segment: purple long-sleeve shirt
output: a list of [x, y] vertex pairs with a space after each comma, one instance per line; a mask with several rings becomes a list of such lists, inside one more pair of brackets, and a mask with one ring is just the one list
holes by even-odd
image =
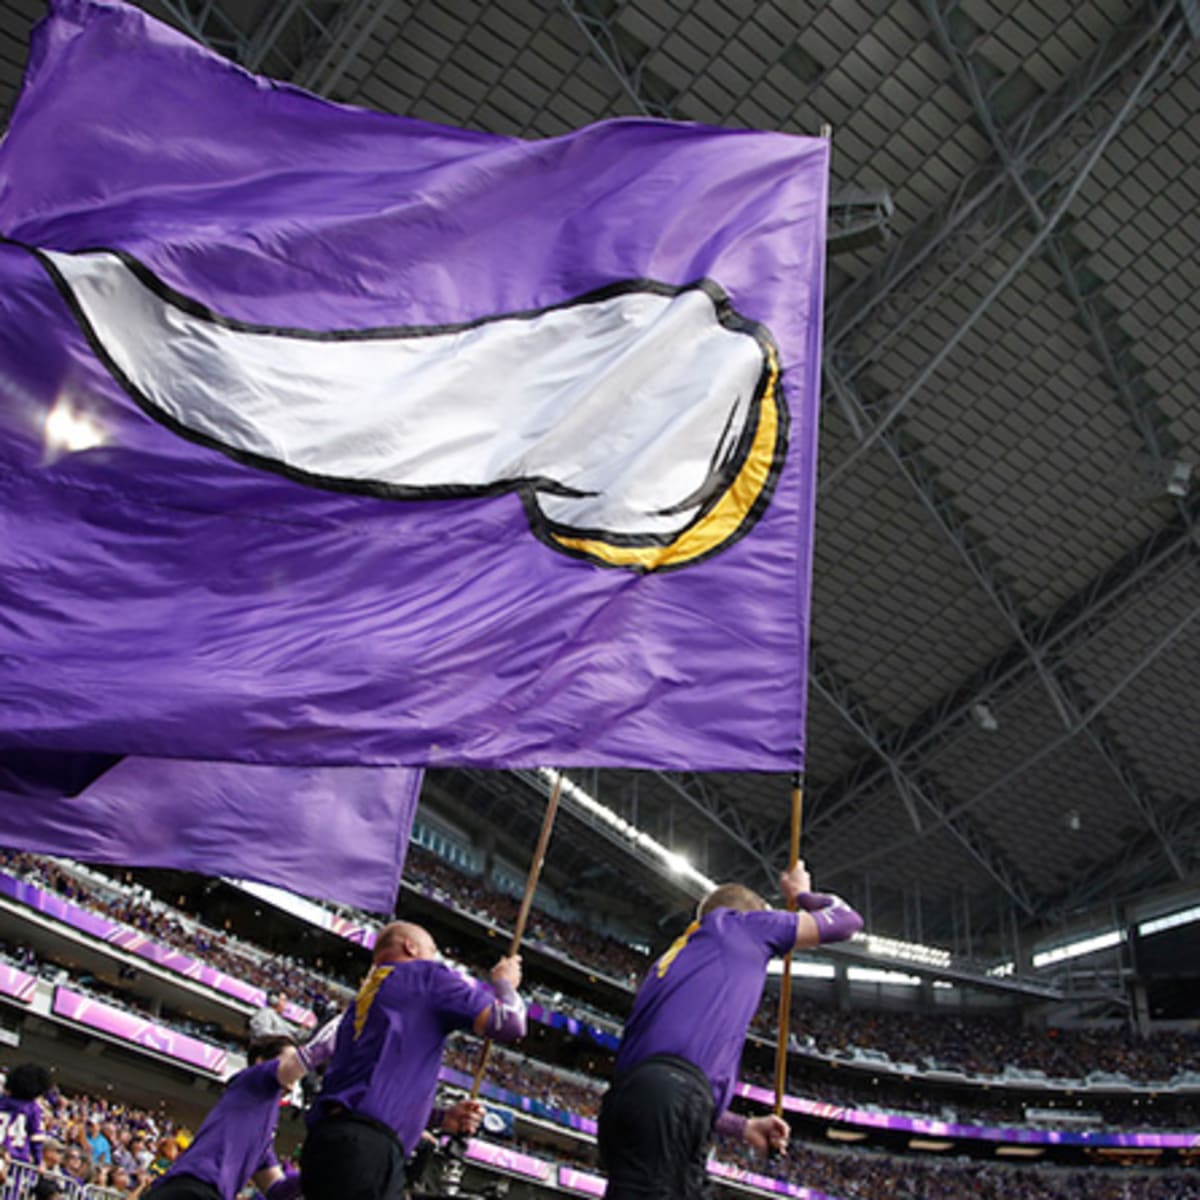
[[770, 958], [793, 948], [797, 934], [796, 913], [769, 911], [744, 912], [720, 907], [692, 925], [651, 967], [639, 989], [618, 1052], [615, 1069], [619, 1075], [651, 1056], [664, 1054], [682, 1058], [700, 1069], [710, 1081], [716, 1115], [728, 1107], [736, 1081], [746, 1032], [760, 1002]]
[[408, 960], [376, 965], [360, 989], [355, 1006], [341, 1022], [319, 1101], [308, 1117], [311, 1124], [334, 1104], [392, 1127], [406, 1152], [414, 1150], [430, 1115], [446, 1040], [453, 1030], [468, 1028], [492, 1001], [491, 991], [434, 960]]
[[270, 1059], [243, 1070], [231, 1079], [221, 1097], [202, 1123], [193, 1142], [168, 1170], [166, 1176], [186, 1174], [211, 1184], [224, 1200], [234, 1200], [250, 1176], [263, 1169], [277, 1164], [273, 1143], [278, 1117], [281, 1088], [278, 1079], [278, 1059]]

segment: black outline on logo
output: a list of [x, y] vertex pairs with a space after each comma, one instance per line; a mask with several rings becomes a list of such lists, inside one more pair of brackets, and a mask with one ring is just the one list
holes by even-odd
[[[748, 535], [769, 504], [786, 460], [791, 418], [782, 385], [777, 345], [765, 326], [738, 314], [721, 285], [706, 277], [685, 285], [673, 285], [646, 278], [630, 279], [596, 288], [564, 302], [448, 324], [320, 331], [247, 322], [225, 316], [168, 285], [132, 254], [103, 246], [63, 252], [76, 256], [103, 254], [119, 259], [141, 283], [162, 300], [199, 319], [235, 331], [316, 341], [366, 341], [456, 333], [503, 320], [535, 318], [545, 313], [638, 292], [671, 297], [691, 291], [703, 291], [712, 303], [720, 326], [753, 337], [762, 351], [763, 365], [739, 438], [723, 463], [713, 465], [704, 487], [708, 497], [688, 524], [672, 534], [625, 534], [568, 526], [552, 521], [538, 508], [537, 493], [577, 497], [588, 494], [539, 475], [478, 485], [398, 485], [376, 480], [352, 480], [306, 471], [258, 454], [236, 448], [189, 427], [161, 409], [133, 383], [111, 357], [86, 316], [69, 283], [42, 249], [0, 235], [0, 242], [32, 253], [49, 276], [101, 364], [144, 413], [182, 438], [217, 451], [238, 462], [324, 490], [394, 500], [472, 499], [515, 493], [520, 497], [532, 534], [556, 553], [608, 568], [642, 574], [681, 570], [710, 558]], [[758, 429], [764, 396], [773, 382], [779, 424], [766, 481], [752, 505], [732, 534], [706, 551], [682, 562], [653, 567], [608, 562], [595, 554], [561, 544], [554, 536], [595, 541], [617, 547], [670, 546], [706, 517], [732, 485], [745, 464]]]

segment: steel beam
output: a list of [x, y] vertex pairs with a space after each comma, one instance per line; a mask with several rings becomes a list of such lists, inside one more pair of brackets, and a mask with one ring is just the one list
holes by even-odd
[[[984, 163], [961, 182], [942, 207], [894, 243], [887, 256], [876, 267], [828, 301], [826, 327], [826, 346], [839, 346], [870, 321], [875, 341], [881, 338], [877, 314], [891, 319], [883, 321], [885, 338], [913, 312], [971, 268], [961, 260], [975, 261], [992, 243], [978, 244], [977, 226], [1008, 185], [1007, 173], [995, 163]], [[1153, 53], [1161, 38], [1172, 35], [1179, 23], [1174, 5], [1167, 4], [1149, 24], [1144, 15], [1117, 30], [1054, 92], [1040, 96], [1006, 127], [1016, 161], [1022, 168], [1077, 127], [1096, 121], [1099, 102], [1126, 74], [1137, 71], [1144, 58]], [[930, 265], [947, 256], [957, 259], [954, 276], [921, 285]]]
[[[651, 48], [635, 46], [613, 23], [609, 14], [599, 12], [590, 0], [561, 0], [562, 7], [575, 23], [591, 49], [618, 83], [626, 96], [644, 116], [662, 119], [675, 119], [680, 95], [671, 92], [654, 79], [646, 64]], [[827, 246], [830, 252], [855, 249], [868, 242], [883, 240], [889, 232], [895, 205], [888, 191], [873, 191], [849, 185], [833, 187], [828, 203]]]
[[[1066, 921], [1088, 907], [1106, 898], [1129, 896], [1162, 883], [1157, 836], [1150, 831], [1125, 843], [1115, 855], [1096, 865], [1058, 894], [1042, 899], [1038, 906], [1038, 918], [1047, 922]], [[1188, 875], [1193, 875], [1200, 863], [1195, 837], [1195, 816], [1200, 800], [1198, 796], [1177, 796], [1160, 808], [1160, 822], [1165, 833], [1182, 852]], [[1194, 839], [1190, 847], [1183, 845], [1189, 831]]]
[[[275, 0], [265, 11], [247, 40], [239, 60], [248, 70], [256, 72], [266, 69], [274, 74], [282, 73], [291, 78], [296, 61], [284, 54], [282, 61], [282, 72], [276, 63], [268, 62], [269, 56], [278, 52], [285, 37], [290, 33], [297, 46], [303, 45], [306, 40], [303, 21], [323, 30], [325, 26], [318, 19], [313, 8], [304, 0]], [[293, 23], [300, 22], [300, 32], [293, 31]]]
[[274, 0], [261, 17], [256, 27], [245, 42], [239, 61], [251, 71], [264, 71], [276, 78], [284, 78], [320, 95], [330, 96], [382, 20], [395, 8], [395, 0]]
[[358, 57], [382, 19], [394, 8], [394, 0], [350, 0], [337, 5], [327, 25], [325, 35], [310, 42], [293, 74], [293, 82], [326, 98], [331, 95], [346, 71]]
[[764, 839], [762, 827], [755, 828], [741, 816], [736, 807], [699, 775], [694, 773], [678, 774], [655, 772], [655, 777], [675, 795], [681, 798], [743, 852], [756, 871], [760, 870], [772, 891], [777, 885], [779, 872], [783, 864], [779, 860], [780, 847], [787, 845], [785, 841], [770, 842]]
[[[1200, 619], [1200, 605], [1183, 617], [1149, 650], [1142, 655], [1104, 695], [1079, 714], [1073, 724], [971, 797], [954, 805], [946, 814], [946, 818], [956, 818], [976, 807], [985, 799], [1009, 789], [1018, 778], [1080, 734], [1146, 669]], [[891, 855], [917, 842], [917, 835], [825, 870], [831, 875], [862, 867], [886, 855]], [[1154, 831], [1161, 840], [1170, 840], [1160, 821], [1155, 824]]]
[[939, 825], [945, 827], [1027, 915], [1033, 914], [1034, 906], [1028, 889], [1017, 871], [968, 818], [953, 815], [951, 802], [942, 796], [936, 784], [924, 774], [899, 764], [887, 749], [885, 736], [878, 723], [865, 706], [827, 664], [821, 663], [815, 650], [810, 656], [809, 684], [871, 748], [887, 767], [918, 834], [923, 832], [916, 805], [920, 804], [934, 815]]
[[[1153, 463], [1160, 464], [1164, 458], [1158, 431], [1145, 406], [1134, 397], [1132, 383], [1118, 364], [1095, 311], [1084, 297], [1082, 286], [1056, 237], [1057, 215], [1046, 213], [1017, 163], [989, 105], [976, 67], [970, 56], [956, 44], [938, 0], [923, 0], [923, 6], [940, 48], [971, 103], [979, 123], [1045, 241], [1047, 253], [1057, 267], [1083, 325]], [[1084, 727], [1089, 740], [1104, 760], [1132, 804], [1159, 839], [1162, 851], [1177, 876], [1183, 878], [1183, 869], [1169, 841], [1163, 837], [1155, 812], [1156, 802], [1150, 790], [1097, 720]], [[1077, 723], [1081, 713], [1088, 705], [1079, 685], [1072, 681], [1070, 689], [1079, 699], [1068, 697], [1065, 672], [1048, 668], [1058, 709], [1068, 717], [1068, 725]], [[1195, 529], [1186, 506], [1177, 501], [1177, 510], [1193, 534]]]
[[[1173, 522], [1134, 548], [1109, 569], [1067, 600], [1059, 609], [1030, 628], [1029, 636], [1044, 653], [1061, 653], [1084, 642], [1099, 627], [1108, 608], [1134, 588], [1151, 583], [1162, 584], [1193, 568], [1188, 552], [1193, 538], [1182, 522]], [[1015, 643], [966, 679], [958, 689], [939, 700], [907, 727], [888, 738], [887, 745], [898, 762], [915, 762], [969, 720], [971, 705], [982, 695], [995, 695], [1023, 683], [1032, 667], [1023, 645]], [[855, 765], [844, 777], [810, 799], [810, 828], [823, 824], [837, 811], [880, 782], [886, 774], [885, 768], [872, 756]], [[1200, 510], [1200, 501], [1192, 501], [1193, 519]]]
[[645, 57], [630, 47], [627, 40], [623, 40], [607, 15], [598, 13], [586, 0], [562, 0], [562, 6], [578, 27], [594, 53], [599, 57], [632, 103], [646, 116], [671, 120], [679, 95], [650, 95], [647, 86], [647, 71]]
[[[1065, 248], [1063, 236], [1052, 216], [1048, 215], [1012, 151], [989, 102], [979, 66], [968, 52], [955, 42], [946, 16], [936, 0], [923, 0], [924, 8], [938, 42], [995, 153], [1036, 226], [1049, 232], [1044, 253], [1057, 269], [1078, 316], [1080, 326], [1085, 330], [1134, 428], [1141, 439], [1155, 475], [1164, 482], [1168, 473], [1168, 457], [1164, 444], [1165, 419], [1157, 412], [1156, 398], [1143, 381], [1132, 376], [1112, 346], [1104, 322]], [[1176, 497], [1176, 507], [1188, 515]], [[1139, 383], [1144, 394], [1138, 396]]]
[[247, 40], [236, 22], [216, 0], [161, 0], [163, 11], [174, 20], [178, 27], [195, 40], [236, 61], [241, 61]]
[[[884, 412], [867, 424], [853, 449], [836, 464], [823, 470], [818, 491], [826, 492], [885, 435], [975, 324], [1041, 249], [1118, 132], [1161, 76], [1169, 75], [1190, 50], [1181, 19], [1168, 27], [1116, 112], [1071, 158], [1065, 171], [1060, 169], [1038, 188], [1040, 197], [1049, 194], [1063, 176], [1067, 181], [1043, 224], [999, 277], [958, 324], [950, 337], [926, 360], [895, 397], [890, 397]], [[1001, 177], [1007, 181], [1010, 173], [1001, 166]]]

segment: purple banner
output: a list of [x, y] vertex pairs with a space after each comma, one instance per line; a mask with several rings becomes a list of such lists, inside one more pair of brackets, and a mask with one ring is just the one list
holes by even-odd
[[[226, 974], [182, 952], [155, 942], [139, 931], [111, 920], [28, 882], [0, 872], [0, 893], [43, 914], [175, 973], [256, 1007], [264, 1007], [268, 999], [265, 991]], [[316, 1019], [311, 1011], [290, 1004], [285, 1012], [289, 1018], [307, 1026], [315, 1025]]]
[[0, 993], [16, 1000], [21, 1003], [26, 1004], [30, 1003], [34, 997], [36, 990], [36, 978], [6, 963], [0, 962]]
[[[556, 1109], [485, 1082], [481, 1090], [482, 1095], [518, 1110], [547, 1119], [593, 1136], [598, 1132], [595, 1120], [560, 1109]], [[518, 1152], [473, 1139], [468, 1150], [468, 1158], [544, 1181], [552, 1178], [553, 1164]], [[765, 1176], [714, 1160], [708, 1160], [709, 1175], [733, 1180], [751, 1186], [805, 1200], [832, 1200], [823, 1193]], [[605, 1183], [601, 1176], [561, 1167], [557, 1175], [560, 1186], [595, 1196], [603, 1195]], [[471, 1075], [444, 1066], [439, 1072], [439, 1080], [468, 1090], [473, 1083]]]
[[93, 998], [59, 987], [55, 989], [52, 1012], [65, 1018], [219, 1076], [224, 1075], [228, 1065], [228, 1055], [226, 1050], [161, 1026], [146, 1018], [140, 1017]]
[[0, 624], [0, 661], [19, 686], [0, 689], [0, 728], [10, 746], [181, 759], [317, 765], [631, 766], [696, 770], [795, 770], [803, 758], [829, 157], [827, 139], [631, 118], [528, 141], [355, 109], [253, 76], [134, 7], [111, 0], [50, 0], [0, 152], [0, 369], [9, 401], [0, 408], [0, 603], [22, 618]]
[[316, 1018], [314, 1013], [307, 1009], [290, 1001], [286, 1001], [283, 1010], [283, 1017], [305, 1027], [312, 1027], [316, 1025]]
[[[560, 1187], [594, 1196], [603, 1196], [606, 1184], [602, 1176], [563, 1166], [556, 1169], [553, 1163], [537, 1157], [476, 1139], [470, 1139], [466, 1154], [467, 1159], [545, 1183], [556, 1181]], [[715, 1160], [709, 1160], [707, 1168], [709, 1175], [773, 1193], [793, 1197], [797, 1200], [834, 1200], [828, 1194]]]
[[466, 1154], [467, 1160], [483, 1163], [493, 1167], [536, 1180], [547, 1184], [553, 1180], [555, 1172], [554, 1164], [546, 1160], [508, 1148], [499, 1146], [472, 1138], [468, 1143]]
[[[1200, 1148], [1200, 1133], [1107, 1132], [1044, 1130], [959, 1124], [862, 1110], [785, 1095], [783, 1102], [784, 1109], [810, 1117], [864, 1127], [893, 1130], [913, 1134], [1025, 1144], [1187, 1149]], [[765, 1088], [740, 1082], [735, 1089], [738, 1095], [768, 1105], [774, 1105], [774, 1093]]]
[[740, 1167], [715, 1160], [708, 1160], [708, 1173], [713, 1176], [771, 1192], [794, 1197], [798, 1200], [835, 1200], [827, 1194], [783, 1180], [770, 1177]]
[[560, 1187], [566, 1189], [597, 1197], [603, 1196], [606, 1188], [606, 1181], [604, 1177], [570, 1167], [560, 1166], [558, 1170], [558, 1182]]
[[618, 1048], [620, 1039], [617, 1035], [564, 1013], [553, 1010], [536, 1002], [529, 1004], [529, 1014], [532, 1019], [552, 1027], [562, 1029], [573, 1036], [586, 1037], [603, 1047], [614, 1050]]
[[329, 928], [335, 935], [355, 944], [363, 946], [369, 949], [373, 949], [376, 938], [376, 931], [340, 916], [331, 916]]

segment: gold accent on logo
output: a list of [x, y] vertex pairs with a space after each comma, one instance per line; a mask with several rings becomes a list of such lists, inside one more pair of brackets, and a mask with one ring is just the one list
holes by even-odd
[[683, 531], [670, 544], [647, 546], [621, 546], [598, 539], [565, 537], [550, 531], [549, 542], [611, 566], [639, 568], [647, 572], [669, 567], [679, 567], [713, 553], [736, 536], [751, 514], [768, 483], [774, 466], [780, 423], [778, 388], [780, 370], [774, 348], [766, 347], [769, 374], [760, 405], [757, 426], [749, 453], [737, 475], [714, 507], [695, 523]]

